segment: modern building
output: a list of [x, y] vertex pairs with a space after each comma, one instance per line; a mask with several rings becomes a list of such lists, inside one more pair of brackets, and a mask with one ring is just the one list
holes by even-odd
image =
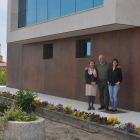
[[[36, 92], [67, 98], [83, 101], [87, 101], [85, 94], [85, 87], [84, 70], [85, 66], [88, 66], [88, 61], [92, 59], [98, 62], [98, 56], [104, 53], [106, 61], [111, 62], [113, 58], [118, 58], [123, 72], [123, 81], [118, 97], [118, 107], [121, 108], [131, 110], [140, 111], [140, 0], [8, 0], [8, 10], [7, 33], [8, 52], [7, 57], [7, 86], [14, 88], [28, 88]], [[99, 93], [96, 98], [96, 103], [99, 103]]]

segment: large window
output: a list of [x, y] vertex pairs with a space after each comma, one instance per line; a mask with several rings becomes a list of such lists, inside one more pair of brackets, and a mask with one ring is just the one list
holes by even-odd
[[90, 39], [85, 39], [87, 40], [78, 40], [76, 43], [76, 58], [80, 58], [89, 57], [91, 54], [91, 43]]
[[94, 7], [97, 7], [102, 6], [104, 1], [102, 0], [94, 0]]
[[48, 20], [53, 19], [59, 17], [60, 17], [60, 0], [48, 0]]
[[75, 8], [76, 4], [75, 6], [75, 0], [61, 0], [61, 16], [69, 15], [70, 14], [75, 13]]
[[76, 12], [77, 12], [89, 9], [93, 8], [93, 0], [76, 0]]
[[37, 0], [37, 23], [42, 22], [47, 20], [47, 0]]
[[78, 12], [96, 7], [102, 6], [104, 0], [19, 0], [19, 28], [26, 26], [27, 26], [41, 22], [57, 18], [63, 16]]
[[27, 19], [26, 23], [27, 21], [27, 26], [30, 25], [37, 23], [36, 22], [36, 8], [37, 10], [36, 0], [27, 0]]

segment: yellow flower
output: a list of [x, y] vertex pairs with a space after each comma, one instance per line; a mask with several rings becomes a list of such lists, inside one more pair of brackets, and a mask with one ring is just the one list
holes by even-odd
[[0, 96], [4, 95], [2, 94], [4, 93], [0, 92]]
[[54, 110], [55, 108], [55, 106], [49, 106], [48, 109], [50, 110]]
[[7, 98], [12, 98], [12, 96], [13, 95], [9, 94], [8, 93]]
[[40, 102], [40, 100], [33, 100], [32, 104], [34, 105], [38, 105]]
[[81, 119], [86, 119], [87, 117], [87, 115], [86, 114], [82, 114]]
[[140, 125], [137, 129], [140, 136]]
[[72, 108], [68, 105], [64, 107], [64, 109], [68, 108], [71, 112]]

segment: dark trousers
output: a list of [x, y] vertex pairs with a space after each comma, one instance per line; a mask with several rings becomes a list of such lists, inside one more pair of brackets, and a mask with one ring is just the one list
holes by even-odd
[[[107, 81], [105, 82], [99, 82], [98, 87], [99, 87], [99, 91], [100, 97], [99, 95], [100, 103], [101, 107], [103, 107], [107, 108], [109, 105], [109, 93]], [[105, 104], [104, 101], [104, 93], [105, 95]]]

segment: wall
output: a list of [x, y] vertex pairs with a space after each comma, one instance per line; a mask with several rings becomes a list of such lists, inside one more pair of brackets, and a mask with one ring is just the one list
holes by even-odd
[[[62, 39], [45, 42], [21, 45], [9, 43], [8, 46], [8, 51], [7, 82], [7, 86], [17, 88], [21, 87], [24, 88], [28, 87], [32, 90], [38, 92], [46, 94], [84, 101], [88, 101], [85, 95], [85, 87], [84, 70], [85, 66], [88, 66], [88, 61], [93, 58], [97, 63], [99, 54], [104, 54], [106, 58], [106, 61], [111, 62], [114, 57], [118, 58], [121, 67], [123, 72], [123, 81], [120, 91], [118, 95], [118, 107], [131, 110], [140, 111], [140, 89], [139, 87], [140, 79], [140, 28], [133, 28], [124, 30], [88, 35]], [[91, 58], [75, 58], [76, 52], [76, 40], [85, 39], [91, 38]], [[54, 45], [53, 59], [47, 60], [43, 60], [43, 45], [48, 43], [53, 43]], [[99, 93], [96, 98], [96, 103], [99, 103]]]

